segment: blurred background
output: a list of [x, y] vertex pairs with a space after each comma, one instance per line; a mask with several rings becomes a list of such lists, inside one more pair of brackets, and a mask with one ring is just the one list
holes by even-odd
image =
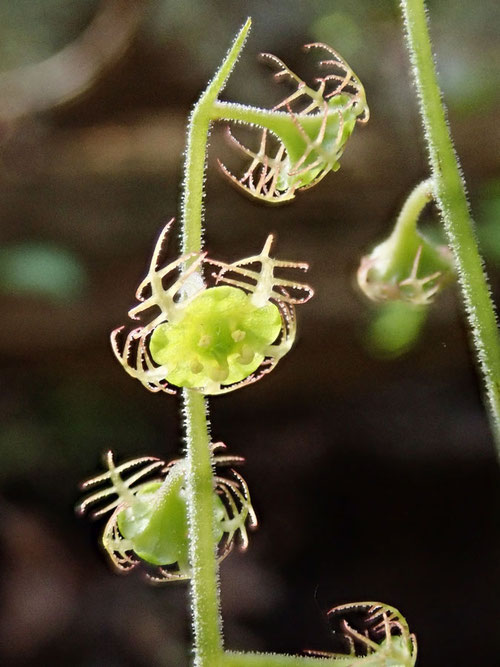
[[[178, 456], [181, 440], [177, 399], [151, 395], [123, 372], [110, 351], [108, 332], [125, 321], [160, 227], [177, 212], [186, 116], [248, 14], [253, 17], [252, 35], [222, 97], [271, 107], [287, 92], [255, 56], [269, 50], [300, 72], [312, 72], [300, 45], [310, 41], [325, 41], [341, 52], [364, 82], [373, 118], [356, 129], [338, 171], [282, 208], [267, 209], [240, 196], [218, 171], [215, 157], [229, 155], [221, 127], [214, 130], [209, 161], [206, 207], [207, 248], [220, 259], [233, 260], [257, 252], [268, 232], [276, 232], [279, 257], [310, 262], [315, 299], [299, 310], [300, 337], [295, 349], [263, 382], [211, 401], [213, 437], [247, 459], [244, 470], [261, 523], [246, 554], [233, 553], [221, 567], [225, 637], [229, 648], [294, 652], [335, 649], [326, 614], [332, 606], [355, 600], [380, 600], [400, 608], [418, 637], [420, 662], [425, 667], [498, 664], [498, 469], [459, 299], [453, 286], [426, 313], [373, 306], [357, 290], [353, 277], [361, 256], [386, 235], [408, 191], [428, 173], [397, 3], [389, 0], [244, 0], [4, 0], [0, 5], [0, 267], [2, 385], [0, 389], [0, 662], [11, 666], [70, 665], [77, 667], [181, 667], [188, 665], [189, 621], [186, 585], [148, 586], [139, 575], [115, 576], [97, 543], [103, 526], [75, 517], [79, 481], [101, 470], [101, 454], [110, 447], [119, 460], [149, 454], [168, 459]], [[441, 81], [494, 296], [499, 297], [500, 206], [498, 60], [498, 2], [494, 1], [432, 0], [428, 2]], [[430, 206], [423, 223], [438, 232], [435, 211]]]

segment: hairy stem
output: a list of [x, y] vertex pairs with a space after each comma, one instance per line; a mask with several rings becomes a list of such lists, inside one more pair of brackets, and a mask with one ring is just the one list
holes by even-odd
[[221, 667], [288, 667], [299, 666], [304, 667], [322, 665], [335, 665], [338, 667], [351, 667], [353, 661], [346, 657], [346, 661], [332, 658], [324, 658], [265, 653], [248, 653], [226, 652]]
[[[313, 132], [318, 129], [318, 114], [295, 114], [295, 116], [290, 113], [279, 110], [261, 108], [235, 103], [217, 100], [214, 105], [212, 119], [214, 120], [239, 122], [266, 128], [278, 136], [283, 137], [297, 137], [297, 122], [296, 118], [300, 118], [300, 126], [306, 132]], [[338, 109], [334, 107], [328, 111], [328, 117], [338, 120]]]
[[448, 127], [440, 89], [438, 83], [426, 17], [424, 0], [400, 0], [405, 23], [407, 42], [413, 67], [413, 72], [418, 92], [421, 116], [423, 121], [429, 158], [434, 180], [434, 193], [441, 212], [448, 241], [453, 252], [466, 311], [472, 331], [475, 350], [484, 378], [492, 428], [500, 456], [500, 347], [495, 312], [473, 229], [473, 224], [469, 211], [464, 184]]
[[414, 256], [418, 248], [414, 245], [419, 242], [416, 232], [419, 217], [423, 209], [433, 198], [433, 178], [423, 181], [414, 188], [407, 198], [399, 214], [394, 228], [389, 238], [385, 243], [385, 247], [390, 249], [391, 261], [395, 263], [400, 262], [404, 264], [409, 255]]
[[[256, 125], [277, 131], [281, 128], [295, 127], [291, 115], [287, 112], [261, 108], [235, 103], [222, 101], [218, 101], [214, 104], [213, 113], [213, 119], [239, 122]], [[301, 120], [311, 120], [307, 117], [301, 117]]]
[[215, 119], [214, 109], [218, 95], [223, 88], [235, 64], [246, 39], [251, 23], [249, 18], [240, 31], [221, 66], [195, 106], [189, 120], [183, 183], [182, 184], [182, 252], [200, 252], [202, 248], [202, 233], [204, 185], [207, 147], [211, 120]]
[[326, 666], [330, 665], [338, 667], [387, 667], [389, 664], [396, 665], [414, 664], [405, 661], [404, 658], [401, 662], [385, 654], [375, 654], [359, 658], [348, 656], [342, 656], [338, 655], [330, 657], [324, 656], [302, 656], [266, 653], [251, 653], [225, 652], [219, 667], [311, 667], [314, 665], [320, 666], [322, 665]]
[[[196, 667], [215, 667], [220, 664], [223, 644], [219, 594], [215, 528], [213, 464], [210, 446], [206, 400], [204, 396], [190, 389], [185, 389], [182, 394], [186, 434], [186, 455], [188, 463], [187, 487], [190, 553], [190, 561], [192, 572], [191, 587], [195, 658]], [[228, 77], [244, 44], [250, 25], [249, 19], [239, 33], [217, 73], [193, 109], [189, 123], [183, 186], [182, 225], [182, 252], [200, 252], [202, 247], [204, 182], [207, 146], [213, 105]]]
[[187, 487], [190, 546], [192, 614], [195, 639], [195, 665], [199, 667], [214, 665], [222, 650], [222, 625], [220, 607], [216, 553], [214, 514], [214, 492], [212, 460], [207, 415], [207, 406], [205, 397], [194, 390], [184, 389], [183, 394], [187, 458], [189, 474]]
[[398, 216], [395, 227], [392, 234], [403, 238], [409, 234], [413, 235], [420, 215], [425, 206], [432, 200], [433, 194], [433, 179], [426, 179], [416, 186], [407, 198]]

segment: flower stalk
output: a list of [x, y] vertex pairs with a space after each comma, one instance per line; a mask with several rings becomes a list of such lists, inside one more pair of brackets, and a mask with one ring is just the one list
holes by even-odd
[[[184, 422], [186, 437], [188, 512], [190, 550], [192, 614], [194, 635], [195, 667], [215, 666], [220, 658], [223, 646], [214, 519], [213, 468], [207, 413], [208, 406], [204, 396], [190, 389], [184, 389], [182, 393]], [[231, 71], [245, 42], [251, 23], [250, 18], [242, 28], [218, 71], [192, 112], [189, 125], [183, 185], [184, 198], [182, 208], [182, 253], [200, 253], [203, 245], [202, 231], [204, 183], [207, 147], [213, 106]]]
[[191, 592], [195, 658], [194, 663], [196, 667], [215, 666], [222, 653], [223, 644], [215, 534], [213, 462], [210, 446], [209, 427], [207, 415], [208, 406], [204, 396], [190, 389], [184, 389], [182, 394], [188, 471], [187, 479], [189, 539], [189, 550], [191, 570]]
[[445, 110], [438, 82], [429, 32], [424, 0], [401, 0], [401, 7], [405, 23], [407, 44], [410, 54], [419, 100], [420, 113], [424, 127], [427, 147], [434, 183], [434, 194], [441, 213], [448, 242], [453, 254], [466, 312], [470, 326], [477, 360], [483, 374], [492, 428], [500, 457], [500, 345], [496, 315], [474, 232], [473, 225], [466, 196], [465, 187], [447, 123]]

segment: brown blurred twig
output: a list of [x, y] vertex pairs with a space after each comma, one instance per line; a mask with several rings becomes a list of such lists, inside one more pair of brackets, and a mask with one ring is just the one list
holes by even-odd
[[11, 123], [30, 115], [47, 110], [71, 100], [88, 90], [105, 70], [120, 58], [131, 42], [148, 4], [148, 0], [102, 0], [101, 6], [90, 24], [78, 38], [60, 51], [41, 62], [12, 70], [0, 74], [0, 120]]

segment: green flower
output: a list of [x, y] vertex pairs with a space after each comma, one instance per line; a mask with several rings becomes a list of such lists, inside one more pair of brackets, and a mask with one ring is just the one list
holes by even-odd
[[[122, 327], [112, 333], [113, 348], [117, 358], [128, 373], [139, 380], [151, 391], [175, 392], [174, 387], [193, 388], [205, 394], [223, 393], [257, 380], [270, 371], [291, 347], [296, 335], [294, 305], [307, 301], [312, 295], [311, 288], [299, 282], [275, 277], [275, 269], [306, 269], [307, 265], [273, 259], [269, 255], [273, 238], [269, 236], [260, 254], [229, 264], [209, 259], [204, 255], [192, 254], [181, 257], [164, 267], [160, 266], [159, 259], [169, 225], [157, 243], [149, 272], [136, 293], [140, 303], [128, 313], [133, 320], [155, 309], [160, 312], [147, 323], [131, 331], [120, 345]], [[207, 287], [199, 271], [203, 264], [217, 268], [214, 287]], [[171, 274], [180, 269], [178, 277], [170, 285]]]
[[[343, 58], [333, 48], [320, 43], [307, 44], [306, 49], [317, 48], [328, 51], [329, 59], [321, 61], [319, 65], [328, 67], [329, 73], [315, 79], [316, 88], [309, 86], [279, 59], [269, 53], [262, 55], [278, 67], [276, 78], [287, 77], [296, 87], [295, 91], [274, 107], [272, 114], [262, 115], [254, 121], [263, 127], [259, 149], [255, 152], [244, 146], [229, 133], [229, 137], [243, 153], [251, 159], [250, 165], [241, 178], [236, 178], [219, 160], [219, 165], [232, 182], [252, 196], [270, 203], [280, 203], [293, 199], [297, 190], [309, 188], [319, 182], [328, 173], [339, 169], [341, 156], [357, 122], [368, 122], [369, 114], [364, 88], [359, 79]], [[280, 109], [287, 113], [279, 113]]]
[[151, 356], [156, 363], [169, 369], [165, 380], [176, 386], [201, 388], [208, 387], [213, 383], [225, 386], [240, 382], [255, 372], [264, 360], [269, 348], [279, 336], [282, 325], [280, 311], [271, 301], [261, 307], [255, 306], [250, 296], [241, 289], [229, 286], [221, 286], [207, 289], [194, 298], [185, 308], [180, 320], [160, 324], [153, 332], [150, 343]]
[[343, 639], [346, 652], [338, 653], [332, 653], [308, 651], [312, 655], [335, 658], [342, 662], [349, 658], [349, 665], [380, 665], [396, 667], [415, 667], [417, 655], [417, 645], [415, 635], [411, 633], [406, 620], [398, 610], [389, 605], [377, 602], [354, 602], [332, 608], [328, 613], [329, 621], [337, 637]]
[[433, 199], [433, 179], [427, 179], [415, 187], [408, 197], [401, 210], [393, 230], [388, 238], [373, 249], [370, 254], [362, 258], [357, 277], [360, 288], [372, 301], [401, 301], [421, 306], [430, 304], [438, 292], [456, 277], [452, 254], [447, 246], [437, 244], [421, 234], [417, 227], [418, 219], [423, 209]]
[[[152, 457], [138, 458], [115, 467], [112, 452], [108, 452], [106, 458], [107, 472], [90, 479], [81, 486], [85, 489], [111, 482], [111, 486], [98, 490], [87, 497], [79, 504], [78, 511], [83, 514], [88, 508], [114, 496], [112, 501], [92, 514], [94, 519], [112, 511], [104, 530], [102, 542], [113, 564], [121, 571], [129, 571], [143, 562], [157, 568], [155, 573], [147, 576], [157, 582], [190, 578], [186, 489], [186, 460], [177, 460], [166, 466], [164, 462]], [[219, 546], [219, 560], [223, 559], [233, 548], [235, 536], [239, 535], [242, 549], [248, 546], [246, 523], [254, 528], [258, 523], [251, 503], [248, 488], [242, 476], [230, 469], [228, 479], [217, 474], [214, 492], [214, 521], [215, 539]], [[238, 464], [244, 460], [239, 457], [215, 456], [214, 463], [226, 466]], [[211, 447], [214, 452], [226, 446], [222, 443], [217, 443]], [[158, 477], [148, 481], [140, 481], [149, 476], [160, 473]], [[126, 479], [123, 474], [136, 471]]]
[[402, 301], [418, 305], [427, 305], [432, 302], [436, 294], [455, 277], [452, 254], [448, 247], [436, 245], [428, 241], [416, 231], [414, 242], [396, 248], [392, 237], [375, 247], [371, 254], [362, 258], [357, 277], [360, 288], [372, 301]]

